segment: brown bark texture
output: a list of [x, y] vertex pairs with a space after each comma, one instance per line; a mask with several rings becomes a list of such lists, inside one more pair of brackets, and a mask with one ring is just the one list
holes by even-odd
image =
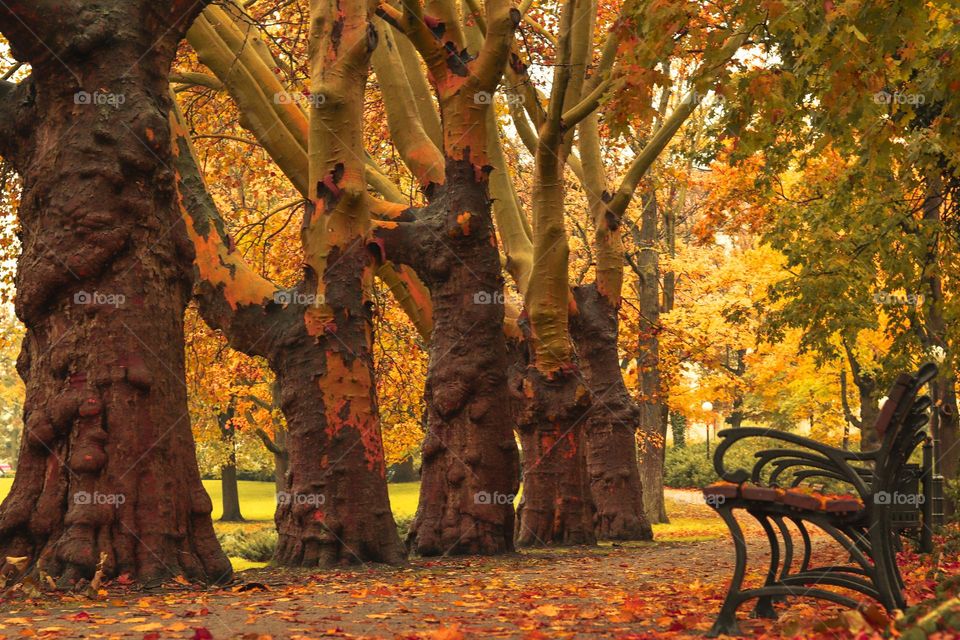
[[331, 321], [322, 327], [308, 326], [309, 308], [317, 290], [317, 275], [308, 270], [303, 281], [291, 290], [276, 290], [272, 284], [245, 270], [206, 189], [193, 158], [185, 129], [178, 127], [175, 163], [184, 216], [197, 251], [197, 298], [204, 320], [225, 333], [232, 347], [248, 355], [264, 357], [275, 374], [287, 431], [278, 446], [278, 465], [285, 463], [275, 518], [280, 536], [275, 562], [289, 566], [329, 566], [370, 561], [400, 563], [405, 555], [393, 520], [386, 487], [381, 435], [376, 420], [376, 402], [371, 384], [356, 396], [357, 380], [372, 374], [371, 307], [360, 297], [358, 279], [372, 258], [363, 242], [354, 243], [345, 254], [337, 256], [325, 274], [325, 302], [336, 311]]
[[617, 309], [611, 306], [607, 298], [599, 294], [595, 283], [573, 289], [578, 311], [571, 316], [571, 334], [578, 352], [581, 369], [594, 400], [586, 425], [586, 456], [591, 489], [596, 508], [596, 536], [604, 540], [652, 540], [652, 529], [644, 511], [643, 492], [638, 465], [636, 435], [641, 412], [625, 385], [621, 371], [617, 337], [619, 325]]
[[428, 186], [429, 204], [418, 212], [408, 211], [377, 236], [385, 258], [412, 267], [429, 288], [434, 311], [434, 326], [430, 342], [426, 389], [427, 431], [422, 449], [421, 490], [419, 508], [407, 543], [421, 555], [502, 553], [513, 549], [514, 513], [512, 498], [518, 491], [519, 463], [507, 399], [505, 338], [503, 331], [503, 281], [484, 173], [468, 160], [447, 159], [445, 182]]
[[232, 571], [216, 540], [211, 521], [212, 504], [200, 481], [186, 400], [182, 316], [190, 294], [192, 248], [187, 241], [177, 203], [170, 158], [167, 77], [176, 44], [202, 4], [121, 0], [47, 2], [7, 2], [0, 10], [0, 28], [18, 59], [32, 63], [32, 77], [16, 88], [0, 92], [1, 119], [0, 152], [15, 165], [24, 182], [19, 217], [23, 249], [18, 266], [16, 313], [28, 328], [17, 367], [26, 384], [25, 430], [15, 482], [0, 510], [0, 556], [27, 556], [34, 567], [67, 585], [92, 578], [99, 564], [107, 578], [124, 574], [149, 584], [177, 575], [204, 581], [226, 580]]
[[559, 370], [549, 377], [534, 367], [528, 367], [523, 378], [522, 396], [518, 424], [523, 452], [523, 477], [524, 489], [518, 509], [516, 540], [521, 547], [593, 544], [597, 541], [594, 529], [594, 508], [588, 477], [584, 442], [585, 420], [590, 404], [588, 391], [574, 370]]
[[640, 432], [639, 461], [645, 513], [650, 524], [668, 522], [664, 500], [663, 483], [666, 431], [662, 416], [661, 382], [658, 333], [660, 329], [659, 259], [658, 238], [658, 206], [653, 192], [645, 192], [642, 196], [643, 206], [638, 240], [639, 250], [637, 258], [638, 272], [637, 290], [639, 299], [640, 315], [638, 323], [638, 341], [637, 360], [640, 401]]

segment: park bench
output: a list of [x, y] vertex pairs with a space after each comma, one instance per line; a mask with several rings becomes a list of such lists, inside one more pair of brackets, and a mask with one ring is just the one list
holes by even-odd
[[[739, 634], [735, 612], [745, 602], [756, 598], [755, 617], [776, 619], [773, 603], [791, 596], [808, 596], [854, 607], [859, 603], [844, 593], [823, 587], [846, 589], [873, 598], [889, 611], [904, 608], [903, 582], [895, 560], [902, 531], [917, 531], [921, 549], [929, 550], [932, 540], [933, 475], [931, 442], [925, 432], [931, 400], [918, 391], [938, 373], [935, 366], [927, 363], [915, 375], [901, 374], [893, 384], [875, 425], [883, 440], [879, 448], [866, 452], [845, 451], [784, 431], [746, 427], [720, 431], [721, 442], [715, 452], [714, 467], [722, 480], [704, 488], [704, 497], [728, 526], [734, 541], [736, 564], [729, 591], [709, 636]], [[747, 563], [747, 547], [743, 533], [733, 513], [740, 508], [758, 521], [769, 542], [771, 555], [764, 585], [758, 588], [742, 589]], [[841, 545], [849, 557], [849, 564], [812, 567], [809, 525], [820, 528]], [[754, 438], [776, 440], [778, 447], [757, 452], [752, 471], [727, 469], [723, 459], [735, 443]], [[802, 545], [799, 567], [794, 568], [795, 546], [788, 521], [794, 524]], [[910, 463], [911, 456], [924, 441], [922, 464]]]

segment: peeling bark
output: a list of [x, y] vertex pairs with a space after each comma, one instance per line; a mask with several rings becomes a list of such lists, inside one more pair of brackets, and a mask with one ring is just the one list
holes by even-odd
[[[330, 566], [368, 561], [398, 563], [405, 558], [389, 505], [373, 385], [355, 385], [353, 380], [367, 380], [372, 369], [371, 307], [360, 296], [362, 274], [373, 266], [364, 242], [356, 243], [324, 273], [325, 303], [336, 310], [329, 324], [308, 322], [315, 312], [302, 302], [317, 294], [317, 277], [311, 270], [295, 290], [281, 291], [249, 270], [235, 250], [198, 171], [184, 127], [178, 125], [175, 165], [190, 235], [198, 250], [196, 295], [205, 321], [224, 331], [232, 347], [248, 355], [264, 357], [276, 375], [280, 407], [288, 425], [278, 458], [278, 510], [275, 517], [280, 534], [276, 562], [292, 566]], [[286, 470], [279, 469], [281, 461], [289, 464]]]
[[413, 0], [399, 9], [383, 2], [377, 14], [408, 38], [425, 62], [441, 113], [442, 147], [445, 164], [443, 182], [422, 184], [429, 205], [417, 211], [403, 211], [393, 221], [380, 224], [375, 240], [381, 259], [412, 267], [430, 290], [434, 318], [425, 396], [427, 408], [427, 432], [422, 449], [421, 490], [418, 511], [407, 544], [422, 555], [502, 553], [513, 549], [514, 512], [511, 498], [518, 491], [518, 458], [507, 401], [503, 281], [488, 192], [490, 167], [487, 125], [490, 102], [479, 99], [481, 93], [492, 94], [500, 79], [520, 15], [508, 0], [489, 0], [485, 4], [486, 35], [476, 54], [471, 54], [452, 5]]
[[524, 456], [524, 489], [518, 511], [516, 538], [519, 547], [596, 544], [594, 529], [594, 507], [587, 475], [587, 460], [584, 450], [584, 419], [589, 407], [589, 394], [574, 371], [559, 371], [549, 379], [535, 368], [529, 367], [523, 379], [523, 406], [518, 422]]

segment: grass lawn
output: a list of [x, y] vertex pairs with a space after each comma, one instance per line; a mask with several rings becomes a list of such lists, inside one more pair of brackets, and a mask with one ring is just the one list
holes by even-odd
[[[272, 522], [276, 503], [274, 484], [271, 482], [239, 481], [241, 511], [245, 519], [252, 521], [267, 521]], [[390, 500], [396, 518], [402, 518], [414, 515], [418, 502], [419, 482], [389, 484]], [[219, 518], [222, 512], [221, 484], [219, 480], [205, 480], [203, 483], [213, 502], [214, 507], [213, 516], [215, 520]], [[12, 483], [13, 478], [0, 478], [0, 501], [6, 496]]]
[[[273, 482], [239, 481], [241, 511], [247, 522], [241, 523], [223, 523], [215, 521], [222, 515], [221, 484], [219, 480], [205, 480], [203, 483], [212, 500], [214, 506], [213, 515], [218, 535], [248, 534], [263, 530], [272, 530], [274, 510], [276, 505], [275, 488]], [[667, 490], [667, 508], [671, 515], [671, 523], [654, 525], [655, 536], [659, 541], [690, 542], [719, 538], [726, 536], [726, 528], [718, 518], [704, 518], [705, 506], [691, 509], [690, 498], [676, 497], [674, 490]], [[393, 483], [388, 485], [392, 509], [396, 519], [410, 518], [415, 514], [419, 495], [419, 482]], [[236, 571], [264, 566], [264, 563], [254, 562], [242, 558], [230, 557]], [[12, 478], [0, 478], [0, 500], [6, 496], [12, 483]]]

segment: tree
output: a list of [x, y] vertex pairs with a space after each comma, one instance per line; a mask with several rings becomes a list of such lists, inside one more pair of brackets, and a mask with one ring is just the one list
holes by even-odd
[[[404, 557], [389, 507], [372, 369], [372, 342], [369, 292], [372, 262], [364, 240], [370, 222], [362, 166], [357, 174], [357, 158], [362, 158], [359, 121], [369, 53], [375, 42], [367, 37], [368, 8], [356, 4], [347, 16], [323, 20], [331, 11], [316, 4], [311, 57], [311, 86], [318, 98], [311, 107], [309, 136], [303, 111], [288, 112], [309, 142], [295, 185], [312, 184], [308, 222], [301, 235], [306, 265], [303, 278], [292, 290], [280, 290], [249, 267], [238, 254], [203, 183], [187, 133], [177, 117], [179, 188], [185, 199], [184, 214], [201, 258], [196, 262], [201, 313], [208, 322], [222, 330], [236, 349], [266, 358], [275, 373], [288, 429], [286, 437], [289, 465], [276, 516], [280, 539], [276, 560], [285, 565], [322, 566], [364, 561], [398, 562]], [[202, 47], [216, 47], [220, 41], [201, 18], [190, 39]], [[236, 29], [233, 20], [221, 10], [216, 15], [221, 30]], [[353, 45], [339, 57], [330, 49], [344, 38]], [[264, 58], [255, 57], [251, 63], [264, 66]], [[317, 180], [302, 179], [308, 169]]]
[[[952, 209], [958, 183], [956, 158], [957, 138], [948, 123], [957, 115], [957, 66], [952, 63], [956, 39], [957, 7], [945, 2], [897, 4], [883, 2], [866, 5], [797, 5], [797, 12], [778, 4], [774, 24], [764, 38], [779, 54], [777, 63], [759, 67], [738, 77], [736, 99], [723, 124], [735, 160], [761, 155], [765, 166], [763, 184], [776, 191], [776, 178], [789, 170], [804, 171], [824, 158], [838, 158], [821, 182], [829, 182], [829, 189], [804, 191], [803, 186], [783, 194], [783, 210], [796, 211], [806, 200], [808, 217], [800, 226], [790, 214], [772, 228], [786, 246], [796, 244], [802, 251], [790, 251], [792, 267], [804, 264], [801, 254], [813, 248], [812, 235], [829, 241], [813, 251], [819, 259], [806, 262], [803, 275], [789, 285], [797, 290], [818, 281], [820, 297], [827, 291], [841, 293], [838, 305], [850, 305], [858, 312], [845, 315], [861, 323], [882, 310], [890, 319], [887, 329], [893, 340], [893, 354], [907, 359], [941, 359], [940, 374], [933, 386], [939, 401], [933, 432], [945, 442], [956, 442], [955, 359], [950, 343], [931, 337], [940, 333], [938, 318], [950, 304], [940, 271], [951, 253], [944, 251], [939, 220]], [[948, 476], [957, 474], [959, 455], [938, 453], [938, 463]], [[828, 216], [828, 225], [808, 224], [811, 210], [821, 220]], [[808, 314], [799, 324], [825, 326]], [[886, 238], [896, 228], [902, 242], [889, 243]], [[837, 273], [834, 268], [846, 259], [849, 271]], [[790, 237], [790, 226], [806, 233]], [[909, 304], [889, 303], [901, 295]], [[866, 276], [857, 281], [850, 276], [854, 271]], [[844, 245], [853, 249], [829, 256]], [[916, 304], [918, 295], [925, 296], [926, 303]]]
[[[162, 115], [170, 108], [166, 79], [177, 44], [203, 3], [126, 1], [60, 2], [7, 2], [0, 10], [0, 28], [19, 60], [31, 63], [32, 75], [18, 84], [0, 83], [0, 153], [19, 171], [23, 191], [18, 213], [23, 251], [18, 265], [16, 312], [27, 328], [18, 369], [25, 382], [24, 433], [15, 483], [0, 510], [0, 557], [29, 557], [32, 566], [67, 584], [91, 578], [99, 565], [107, 577], [125, 574], [147, 583], [182, 574], [199, 581], [228, 579], [231, 567], [217, 544], [210, 517], [212, 505], [201, 484], [194, 453], [184, 384], [183, 312], [189, 298], [191, 250], [179, 215], [170, 163], [169, 129]], [[9, 562], [2, 570], [7, 576], [18, 571]]]

